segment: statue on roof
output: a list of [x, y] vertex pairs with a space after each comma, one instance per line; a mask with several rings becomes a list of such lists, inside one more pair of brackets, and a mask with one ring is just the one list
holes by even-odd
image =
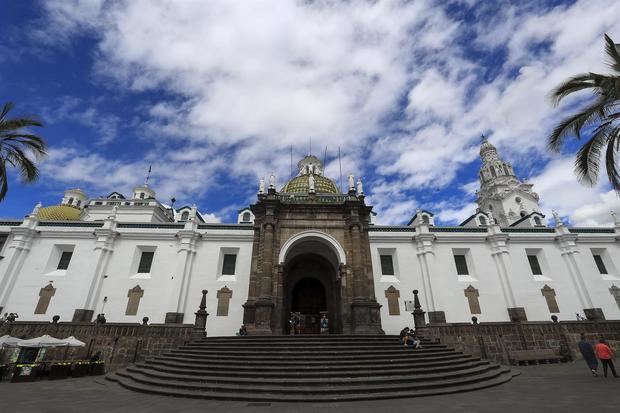
[[276, 185], [276, 179], [274, 174], [273, 173], [270, 175], [269, 182], [269, 189], [275, 189]]
[[348, 178], [349, 190], [350, 191], [354, 191], [355, 189], [354, 177], [353, 174], [349, 174]]
[[258, 194], [264, 194], [265, 190], [265, 181], [264, 177], [261, 177], [259, 181], [259, 187]]
[[358, 195], [364, 195], [363, 186], [361, 179], [362, 178], [358, 178], [357, 185], [357, 191]]
[[310, 193], [315, 193], [315, 179], [313, 174], [311, 173], [308, 178], [309, 192]]

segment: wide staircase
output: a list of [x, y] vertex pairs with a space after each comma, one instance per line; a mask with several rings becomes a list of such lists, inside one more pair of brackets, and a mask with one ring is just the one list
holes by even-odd
[[202, 339], [108, 375], [109, 379], [131, 390], [170, 396], [228, 400], [301, 402], [346, 401], [414, 397], [469, 391], [501, 384], [511, 380], [513, 375], [509, 368], [451, 349], [439, 343], [423, 339], [421, 350], [402, 346], [396, 336], [270, 336], [218, 337]]

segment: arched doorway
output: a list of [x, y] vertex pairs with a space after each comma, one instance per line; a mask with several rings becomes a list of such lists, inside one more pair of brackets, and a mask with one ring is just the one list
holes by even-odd
[[292, 311], [301, 315], [301, 334], [319, 334], [319, 320], [323, 312], [327, 312], [330, 333], [342, 333], [340, 283], [337, 277], [337, 272], [330, 260], [321, 255], [314, 253], [303, 253], [295, 256], [286, 263], [284, 270], [284, 294], [282, 318], [283, 334], [290, 334], [289, 319]]
[[300, 314], [300, 324], [299, 328], [301, 334], [319, 334], [319, 324], [320, 314], [327, 311], [327, 304], [325, 288], [319, 280], [315, 278], [307, 277], [296, 282], [292, 289], [291, 296], [291, 311]]

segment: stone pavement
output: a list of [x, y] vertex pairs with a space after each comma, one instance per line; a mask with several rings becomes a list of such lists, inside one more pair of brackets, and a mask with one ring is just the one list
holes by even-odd
[[445, 412], [516, 412], [523, 413], [546, 412], [620, 412], [620, 379], [597, 377], [592, 377], [583, 361], [564, 364], [520, 367], [521, 375], [504, 385], [474, 392], [420, 398], [363, 402], [313, 403], [300, 404], [286, 403], [264, 403], [230, 402], [164, 397], [133, 392], [106, 381], [102, 377], [30, 383], [0, 383], [0, 413], [77, 413], [122, 412], [139, 413], [180, 412], [184, 413], [201, 412], [224, 412], [228, 413], [243, 412], [292, 412], [296, 413], [315, 412], [331, 413], [404, 411], [415, 413], [436, 411]]

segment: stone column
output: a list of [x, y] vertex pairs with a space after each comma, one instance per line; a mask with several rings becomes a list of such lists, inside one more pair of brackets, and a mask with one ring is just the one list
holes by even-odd
[[572, 282], [585, 315], [587, 319], [592, 321], [605, 320], [605, 317], [601, 308], [594, 308], [591, 297], [576, 259], [574, 255], [580, 253], [575, 243], [579, 235], [573, 234], [560, 222], [556, 222], [556, 239], [560, 248], [562, 257], [568, 269]]
[[89, 322], [93, 319], [96, 307], [99, 302], [108, 265], [114, 249], [114, 242], [117, 235], [117, 226], [116, 215], [114, 214], [105, 219], [102, 227], [94, 230], [95, 235], [94, 258], [94, 267], [92, 271], [92, 277], [87, 296], [83, 308], [74, 310], [72, 322]]
[[422, 219], [418, 219], [416, 223], [416, 234], [413, 238], [417, 245], [417, 256], [421, 271], [424, 290], [424, 298], [428, 314], [429, 324], [446, 323], [445, 311], [436, 310], [439, 303], [440, 297], [434, 294], [432, 275], [434, 272], [434, 247], [433, 243], [435, 239], [435, 235], [429, 232], [429, 225], [425, 223]]
[[255, 304], [256, 308], [255, 319], [255, 328], [253, 333], [267, 335], [273, 334], [271, 323], [272, 313], [274, 307], [273, 296], [273, 257], [274, 253], [273, 249], [274, 237], [274, 223], [270, 221], [263, 224], [263, 259], [260, 277], [260, 294]]
[[175, 311], [165, 313], [165, 324], [182, 324], [184, 319], [184, 314], [186, 310], [189, 291], [189, 286], [191, 281], [192, 271], [196, 253], [196, 244], [201, 235], [198, 231], [198, 225], [195, 219], [195, 212], [192, 208], [192, 217], [185, 224], [185, 228], [177, 233], [179, 241], [177, 252], [177, 264], [175, 274], [176, 276], [171, 295]]
[[12, 239], [9, 244], [7, 258], [9, 259], [4, 276], [0, 280], [0, 310], [4, 310], [10, 297], [15, 284], [30, 249], [33, 238], [36, 232], [34, 229], [35, 223], [32, 228], [28, 227], [25, 220], [21, 227], [11, 229]]
[[197, 340], [203, 338], [207, 336], [206, 327], [207, 320], [208, 314], [206, 310], [206, 296], [208, 292], [206, 289], [202, 291], [202, 296], [200, 304], [199, 309], [195, 314], [195, 319], [194, 326], [192, 332], [192, 340]]
[[506, 262], [508, 259], [509, 254], [507, 246], [508, 235], [501, 232], [500, 226], [495, 223], [491, 223], [488, 227], [488, 235], [487, 239], [490, 245], [492, 257], [496, 267], [499, 279], [503, 297], [507, 306], [507, 310], [510, 320], [514, 322], [527, 321], [527, 316], [524, 307], [519, 307], [515, 298], [511, 284]]

